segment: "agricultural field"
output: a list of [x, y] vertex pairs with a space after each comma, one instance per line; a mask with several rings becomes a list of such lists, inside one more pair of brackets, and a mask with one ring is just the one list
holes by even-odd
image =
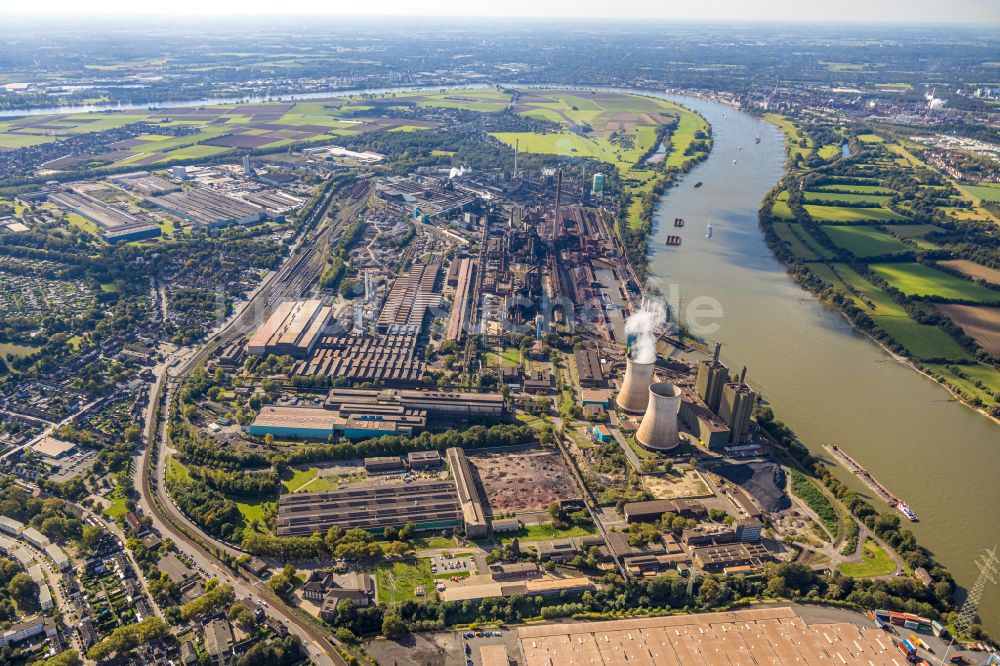
[[667, 101], [619, 93], [548, 90], [533, 90], [521, 94], [512, 108], [518, 113], [559, 123], [564, 130], [550, 133], [522, 132], [494, 133], [494, 137], [512, 148], [518, 142], [521, 152], [590, 157], [612, 164], [624, 179], [631, 181], [625, 189], [634, 199], [628, 211], [629, 224], [634, 227], [640, 226], [640, 197], [652, 189], [660, 165], [638, 163], [655, 146], [658, 127], [672, 125], [665, 162], [666, 167], [680, 167], [699, 156], [685, 154], [699, 131], [708, 133], [708, 125], [700, 116], [678, 105]]
[[887, 225], [886, 230], [894, 236], [899, 238], [912, 240], [916, 244], [919, 249], [928, 250], [939, 249], [941, 246], [924, 238], [928, 234], [937, 231], [941, 231], [941, 228], [930, 224], [899, 224], [897, 225]]
[[1000, 184], [994, 183], [980, 183], [977, 185], [968, 185], [962, 184], [960, 187], [972, 196], [985, 201], [1000, 201]]
[[956, 304], [935, 304], [936, 309], [960, 326], [966, 334], [974, 339], [980, 347], [987, 351], [991, 356], [1000, 358], [1000, 308], [995, 307], [975, 306]]
[[842, 222], [847, 223], [856, 222], [865, 223], [895, 221], [906, 219], [897, 213], [887, 208], [865, 208], [832, 206], [808, 204], [802, 206], [814, 221], [821, 222]]
[[908, 317], [890, 316], [873, 316], [872, 320], [896, 340], [900, 344], [907, 349], [912, 356], [918, 359], [946, 359], [952, 361], [961, 361], [968, 360], [969, 356], [956, 341], [949, 336], [946, 332], [935, 326], [926, 324], [922, 324]]
[[847, 205], [856, 204], [877, 204], [881, 206], [888, 203], [890, 196], [880, 194], [852, 193], [833, 192], [828, 190], [811, 190], [804, 193], [804, 202], [809, 203], [834, 202], [843, 203]]
[[855, 303], [870, 315], [903, 317], [907, 317], [905, 309], [900, 305], [896, 303], [883, 291], [845, 264], [839, 263], [831, 265], [821, 264], [816, 264], [809, 267], [811, 271], [835, 287], [852, 296]]
[[947, 260], [937, 262], [938, 264], [960, 272], [976, 280], [983, 280], [994, 285], [1000, 286], [1000, 270], [991, 268], [966, 260]]
[[845, 264], [810, 264], [810, 270], [822, 279], [852, 298], [856, 305], [866, 312], [876, 324], [890, 335], [914, 357], [920, 359], [968, 360], [968, 354], [947, 333], [935, 326], [919, 323], [909, 317], [904, 307], [896, 303], [888, 295]]
[[827, 193], [849, 193], [869, 195], [879, 195], [892, 196], [894, 191], [877, 185], [867, 184], [857, 184], [849, 182], [835, 183], [818, 186], [808, 192], [818, 196]]
[[[372, 108], [359, 99], [332, 99], [324, 101], [226, 105], [120, 113], [114, 112], [35, 116], [0, 123], [0, 149], [10, 149], [68, 139], [79, 135], [115, 130], [120, 132], [105, 145], [86, 149], [92, 151], [54, 160], [46, 167], [51, 170], [73, 169], [85, 165], [128, 166], [143, 167], [218, 155], [238, 150], [277, 149], [297, 143], [333, 140], [336, 136], [379, 130], [411, 131], [436, 126], [428, 121], [387, 118], [374, 111], [370, 117], [363, 112]], [[440, 106], [460, 106], [462, 102], [441, 97], [426, 102]], [[499, 99], [482, 110], [496, 110], [506, 105], [506, 101]], [[484, 104], [469, 100], [465, 108]]]
[[788, 190], [784, 190], [777, 195], [772, 206], [771, 214], [774, 216], [782, 219], [793, 220], [794, 216], [787, 203], [788, 199]]
[[985, 303], [1000, 303], [1000, 292], [989, 289], [973, 282], [969, 282], [915, 262], [906, 263], [874, 264], [870, 268], [895, 288], [912, 297], [936, 296], [944, 299], [970, 301]]
[[793, 230], [793, 226], [798, 226], [784, 222], [774, 222], [771, 226], [779, 237], [790, 246], [791, 250], [796, 256], [804, 261], [816, 261], [818, 258], [803, 242]]
[[839, 226], [833, 225], [824, 225], [823, 230], [830, 238], [837, 245], [846, 249], [856, 257], [864, 258], [894, 253], [909, 249], [908, 245], [897, 239], [870, 226], [860, 225]]

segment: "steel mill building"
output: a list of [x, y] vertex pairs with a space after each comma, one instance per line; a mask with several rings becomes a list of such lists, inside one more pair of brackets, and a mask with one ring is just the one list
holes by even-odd
[[310, 354], [328, 325], [331, 317], [331, 307], [323, 305], [321, 300], [285, 301], [274, 312], [249, 341], [248, 352], [253, 355], [290, 355], [297, 358], [303, 358]]

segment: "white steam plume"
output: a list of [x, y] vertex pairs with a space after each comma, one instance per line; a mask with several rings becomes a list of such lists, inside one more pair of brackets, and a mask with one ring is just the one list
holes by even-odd
[[640, 308], [625, 321], [625, 331], [631, 342], [631, 357], [634, 362], [643, 363], [652, 363], [656, 361], [656, 353], [657, 331], [663, 328], [666, 322], [666, 310], [662, 303], [648, 299], [644, 299]]

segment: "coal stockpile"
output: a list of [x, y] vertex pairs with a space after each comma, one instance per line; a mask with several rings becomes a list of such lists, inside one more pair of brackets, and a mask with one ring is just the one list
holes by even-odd
[[789, 508], [791, 504], [790, 500], [784, 491], [786, 484], [786, 476], [784, 470], [778, 465], [774, 463], [757, 463], [737, 464], [723, 463], [714, 467], [712, 471], [716, 473], [730, 482], [740, 486], [749, 493], [765, 512], [776, 512]]

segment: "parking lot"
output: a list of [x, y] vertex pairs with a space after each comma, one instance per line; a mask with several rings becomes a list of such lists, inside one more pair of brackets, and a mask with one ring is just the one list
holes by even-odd
[[456, 575], [473, 574], [476, 568], [472, 557], [456, 557], [449, 555], [441, 555], [431, 558], [431, 571], [435, 576], [439, 576], [447, 574]]

